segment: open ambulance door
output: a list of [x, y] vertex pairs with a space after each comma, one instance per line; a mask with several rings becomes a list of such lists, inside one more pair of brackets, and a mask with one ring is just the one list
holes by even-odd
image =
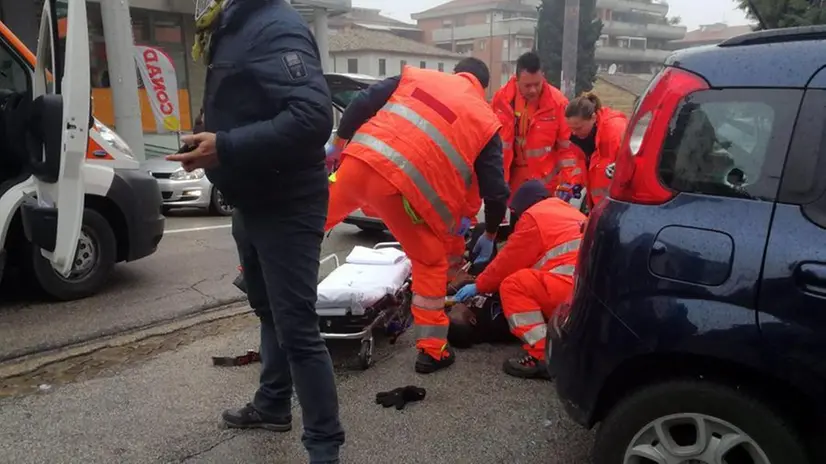
[[[36, 197], [31, 196], [25, 199], [21, 208], [24, 230], [28, 240], [42, 249], [43, 255], [50, 260], [55, 270], [66, 277], [72, 269], [83, 220], [85, 189], [82, 170], [88, 142], [90, 114], [90, 64], [86, 2], [82, 0], [45, 0], [40, 26], [31, 108], [29, 115], [30, 126], [25, 137], [36, 190]], [[59, 47], [57, 28], [57, 10], [58, 6], [66, 10], [66, 47]]]

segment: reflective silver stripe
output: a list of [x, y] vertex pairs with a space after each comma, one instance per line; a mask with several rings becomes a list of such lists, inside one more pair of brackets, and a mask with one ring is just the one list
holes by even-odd
[[545, 320], [542, 311], [532, 311], [528, 312], [511, 314], [507, 318], [511, 328], [530, 326], [536, 324], [544, 324]]
[[426, 119], [412, 109], [404, 105], [396, 103], [388, 103], [382, 109], [401, 117], [420, 129], [437, 145], [457, 170], [465, 184], [465, 188], [469, 188], [472, 180], [472, 171], [470, 167], [462, 156], [442, 133], [432, 124]]
[[[546, 184], [551, 181], [554, 177], [560, 173], [563, 168], [570, 167], [574, 167], [577, 165], [577, 161], [572, 159], [564, 159], [558, 161], [555, 165], [551, 173], [550, 173], [543, 178], [543, 180]], [[581, 174], [581, 169], [577, 168], [573, 173], [575, 175]]]
[[565, 264], [564, 265], [560, 265], [553, 268], [548, 272], [555, 274], [569, 276], [573, 276], [575, 272], [575, 265]]
[[449, 325], [422, 325], [416, 324], [416, 336], [417, 340], [427, 339], [429, 338], [446, 339], [448, 334]]
[[581, 168], [577, 168], [571, 171], [571, 175], [581, 175], [582, 173], [582, 172]]
[[539, 148], [525, 151], [525, 157], [530, 158], [535, 157], [539, 157], [543, 156], [552, 151], [552, 146], [547, 146]]
[[595, 189], [591, 191], [591, 195], [594, 196], [606, 196], [609, 194], [609, 190], [604, 188], [599, 188], [601, 189]]
[[426, 310], [443, 310], [445, 305], [445, 297], [428, 297], [416, 294], [414, 294], [411, 302], [414, 307]]
[[547, 252], [545, 254], [533, 267], [535, 269], [541, 269], [548, 261], [561, 255], [575, 251], [579, 249], [582, 239], [578, 238], [564, 243], [553, 248]]
[[510, 142], [503, 142], [503, 149], [511, 149], [512, 147], [512, 143]]
[[416, 187], [431, 205], [447, 227], [449, 229], [453, 228], [453, 216], [447, 206], [442, 200], [434, 189], [415, 165], [414, 165], [402, 154], [391, 147], [384, 142], [371, 135], [363, 133], [358, 133], [353, 137], [352, 142], [363, 145], [381, 154], [400, 169], [409, 177]]
[[521, 338], [529, 345], [535, 345], [539, 342], [545, 339], [547, 335], [547, 324], [542, 324], [536, 326], [529, 330], [524, 333]]

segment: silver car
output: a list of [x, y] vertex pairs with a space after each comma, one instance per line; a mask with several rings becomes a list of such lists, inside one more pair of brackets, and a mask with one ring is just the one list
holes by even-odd
[[223, 216], [231, 216], [233, 208], [225, 202], [223, 196], [207, 178], [202, 169], [197, 169], [189, 173], [184, 170], [179, 162], [168, 161], [163, 157], [170, 154], [171, 148], [145, 144], [147, 160], [143, 163], [143, 167], [157, 180], [162, 194], [164, 212], [177, 208], [197, 208], [209, 211], [212, 214]]

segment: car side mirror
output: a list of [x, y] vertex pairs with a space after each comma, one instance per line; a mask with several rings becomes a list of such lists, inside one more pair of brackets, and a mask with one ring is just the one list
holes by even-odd
[[29, 157], [29, 163], [35, 176], [42, 181], [48, 183], [56, 183], [59, 178], [61, 162], [61, 150], [63, 125], [63, 98], [59, 95], [48, 94], [37, 97], [31, 104], [31, 109], [28, 116], [25, 139], [26, 147]]

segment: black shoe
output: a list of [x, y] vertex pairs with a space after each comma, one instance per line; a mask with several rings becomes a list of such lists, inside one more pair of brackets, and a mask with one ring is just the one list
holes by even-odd
[[540, 379], [551, 380], [551, 376], [549, 372], [547, 362], [539, 360], [528, 354], [526, 354], [521, 357], [511, 358], [505, 361], [503, 365], [504, 372], [509, 375], [520, 378], [531, 379]]
[[422, 351], [419, 352], [415, 364], [415, 372], [422, 374], [429, 374], [448, 367], [455, 362], [455, 355], [452, 349], [448, 346], [442, 351], [440, 359], [436, 359]]
[[291, 430], [292, 417], [288, 417], [283, 419], [264, 419], [261, 415], [250, 403], [242, 408], [235, 410], [227, 410], [223, 412], [222, 417], [225, 424], [230, 428], [248, 429], [257, 428], [278, 432], [287, 432]]

